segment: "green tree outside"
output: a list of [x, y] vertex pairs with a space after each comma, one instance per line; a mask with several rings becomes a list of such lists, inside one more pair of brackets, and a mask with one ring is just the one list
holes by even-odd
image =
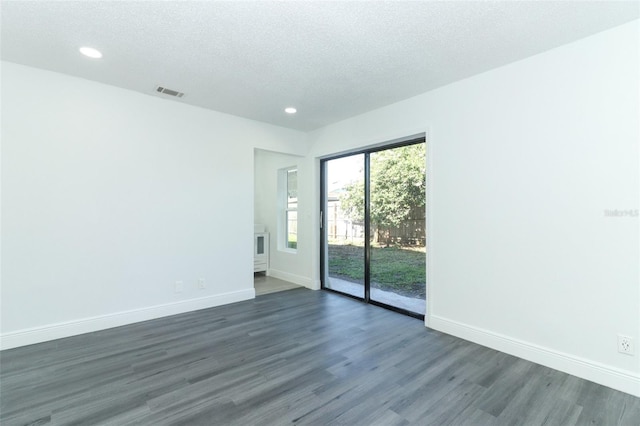
[[[410, 218], [411, 212], [425, 207], [426, 175], [425, 163], [426, 159], [425, 144], [421, 143], [382, 151], [371, 154], [371, 188], [370, 192], [371, 202], [371, 223], [378, 233], [378, 242], [384, 242], [388, 247], [390, 244], [390, 230], [397, 227]], [[353, 221], [362, 222], [364, 218], [364, 204], [361, 199], [364, 192], [364, 181], [360, 180], [346, 186], [340, 198], [342, 212]]]

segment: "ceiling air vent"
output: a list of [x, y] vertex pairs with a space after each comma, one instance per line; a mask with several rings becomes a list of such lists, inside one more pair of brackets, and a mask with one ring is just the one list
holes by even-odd
[[156, 90], [157, 92], [176, 97], [180, 98], [184, 96], [184, 93], [169, 89], [161, 86], [157, 86]]

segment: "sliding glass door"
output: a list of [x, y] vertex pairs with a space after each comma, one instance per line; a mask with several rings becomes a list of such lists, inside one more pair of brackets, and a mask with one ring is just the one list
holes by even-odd
[[426, 228], [425, 224], [426, 180], [426, 156], [424, 138], [404, 145], [367, 151], [358, 154], [322, 161], [323, 186], [322, 213], [323, 238], [322, 255], [322, 288], [342, 293], [418, 317], [424, 317], [426, 305]]
[[370, 153], [370, 270], [371, 300], [419, 314], [425, 315], [426, 269], [425, 228], [425, 163], [425, 144], [421, 143]]
[[365, 294], [365, 275], [364, 194], [364, 153], [351, 156], [330, 160], [324, 162], [324, 207], [323, 211], [325, 244], [323, 248], [325, 263], [323, 284], [325, 288], [347, 294], [364, 300]]

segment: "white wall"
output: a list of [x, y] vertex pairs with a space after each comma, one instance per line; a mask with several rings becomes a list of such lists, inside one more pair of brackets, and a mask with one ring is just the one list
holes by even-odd
[[[67, 76], [4, 62], [2, 66], [2, 260], [1, 318], [2, 348], [6, 348], [253, 297], [252, 258], [254, 147], [303, 155], [307, 150], [305, 134]], [[184, 281], [184, 292], [174, 293], [174, 281]], [[199, 290], [195, 284], [200, 277], [206, 279], [207, 289]]]
[[[284, 154], [257, 149], [255, 153], [255, 195], [254, 214], [255, 222], [265, 224], [270, 235], [270, 259], [268, 275], [295, 283], [313, 289], [319, 289], [319, 282], [314, 278], [313, 271], [314, 240], [311, 234], [314, 227], [310, 212], [314, 192], [304, 185], [312, 180], [313, 170], [309, 168], [307, 162], [304, 157]], [[295, 166], [298, 170], [298, 242], [296, 252], [287, 251], [278, 249], [278, 222], [279, 218], [278, 199], [278, 170]]]
[[[605, 217], [604, 209], [639, 209], [639, 34], [637, 21], [617, 28], [313, 132], [311, 157], [319, 157], [426, 131], [431, 152], [430, 183], [430, 250], [429, 281], [430, 309], [427, 320], [429, 326], [635, 394], [640, 395], [639, 217]], [[635, 338], [636, 357], [617, 353], [618, 332]]]

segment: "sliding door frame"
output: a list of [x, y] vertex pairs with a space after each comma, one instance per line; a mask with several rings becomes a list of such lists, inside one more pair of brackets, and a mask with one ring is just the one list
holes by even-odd
[[[370, 283], [371, 261], [371, 244], [370, 239], [371, 235], [370, 216], [370, 157], [373, 153], [406, 146], [426, 143], [426, 136], [420, 136], [402, 141], [360, 150], [334, 156], [327, 157], [320, 160], [320, 273], [321, 289], [342, 295], [377, 306], [423, 320], [425, 319], [425, 315], [410, 311], [371, 299]], [[326, 228], [327, 224], [326, 212], [327, 202], [327, 162], [337, 159], [364, 154], [364, 210], [365, 214], [364, 227], [364, 294], [363, 298], [336, 290], [326, 287], [326, 280], [328, 276], [328, 245]], [[426, 186], [425, 201], [429, 201], [428, 192], [430, 187]], [[428, 228], [425, 243], [428, 251]], [[425, 214], [425, 229], [428, 224], [428, 218]], [[428, 147], [425, 147], [426, 154], [428, 163]], [[424, 253], [427, 258], [427, 268], [428, 266], [428, 253]], [[425, 177], [428, 182], [428, 169]], [[428, 289], [425, 290], [428, 298]], [[429, 275], [427, 270], [427, 280]]]

